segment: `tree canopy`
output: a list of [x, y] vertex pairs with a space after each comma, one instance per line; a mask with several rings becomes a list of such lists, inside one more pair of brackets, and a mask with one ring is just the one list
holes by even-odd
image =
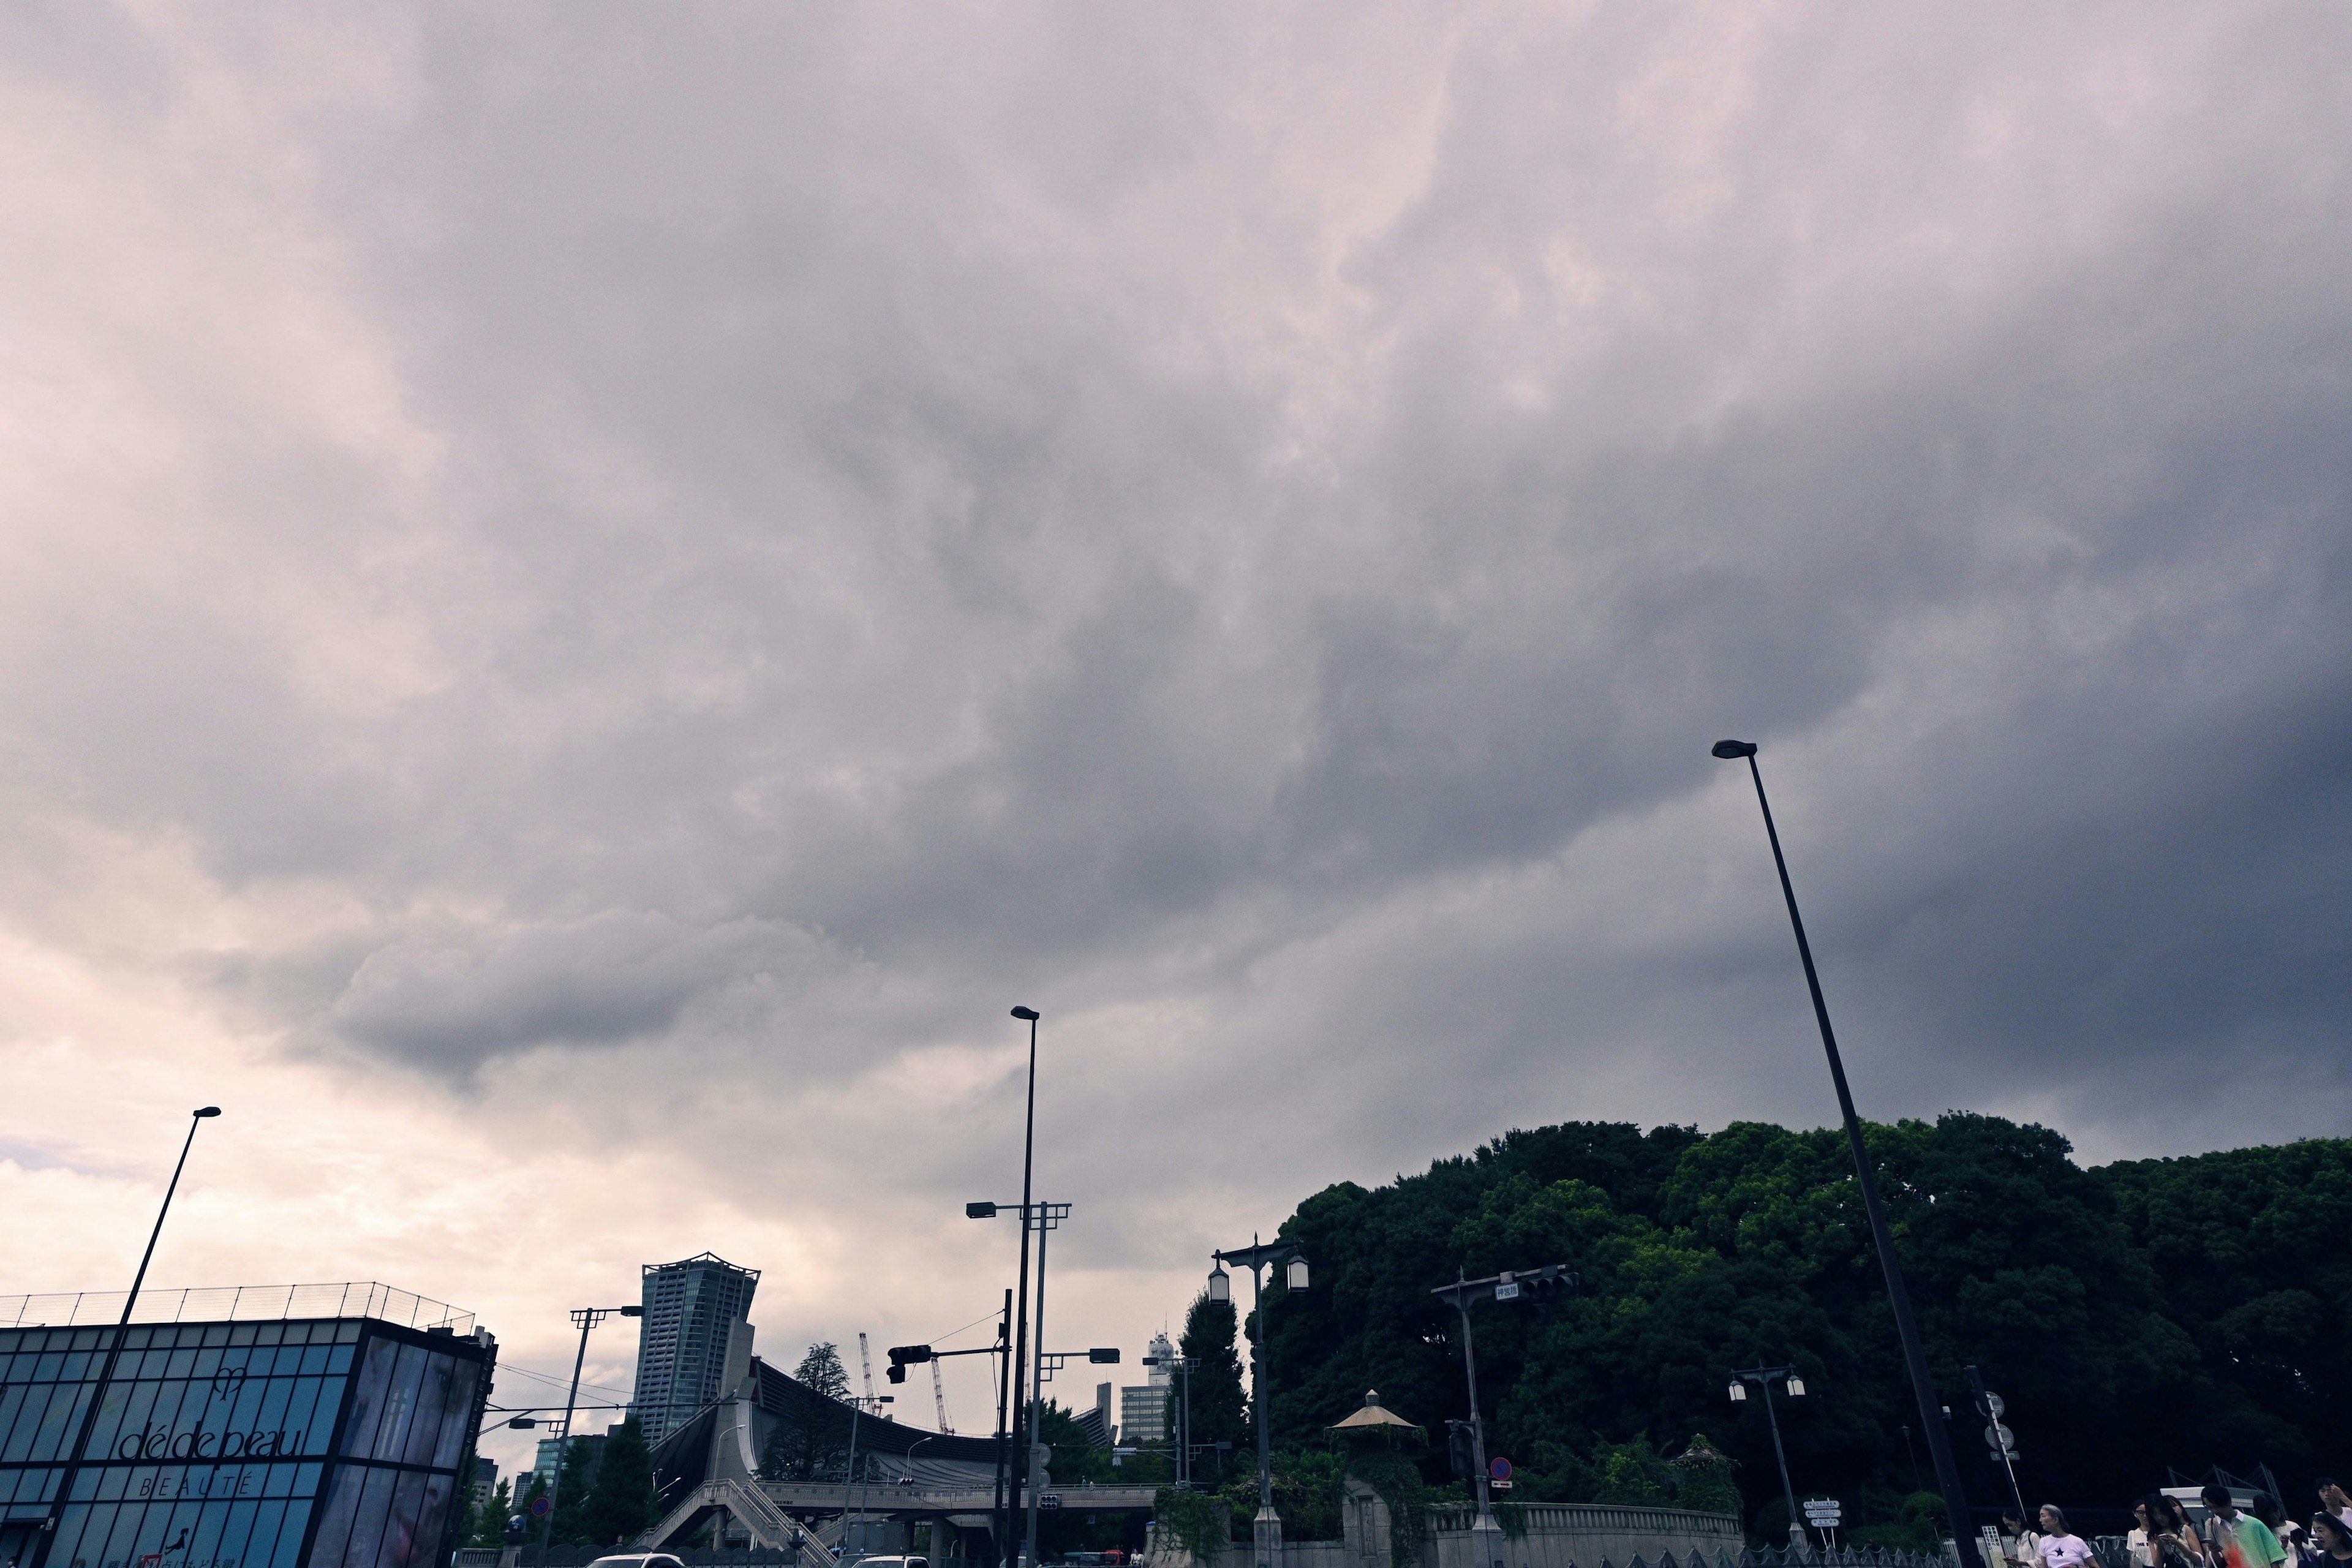
[[[1732, 1369], [1784, 1363], [1800, 1368], [1808, 1394], [1780, 1405], [1796, 1489], [1840, 1496], [1866, 1519], [1900, 1521], [1931, 1473], [1843, 1134], [1738, 1122], [1708, 1136], [1688, 1128], [1580, 1123], [1521, 1131], [1374, 1190], [1342, 1183], [1307, 1198], [1281, 1229], [1313, 1261], [1313, 1289], [1267, 1297], [1276, 1442], [1291, 1450], [1324, 1446], [1324, 1429], [1379, 1387], [1383, 1404], [1433, 1431], [1467, 1412], [1457, 1321], [1429, 1290], [1451, 1279], [1563, 1262], [1582, 1275], [1582, 1293], [1544, 1312], [1501, 1303], [1473, 1308], [1480, 1385], [1493, 1449], [1519, 1466], [1518, 1501], [1650, 1496], [1701, 1430], [1728, 1458], [1755, 1518], [1785, 1513], [1761, 1403], [1727, 1400]], [[2057, 1132], [1977, 1113], [1864, 1129], [1971, 1500], [1991, 1509], [2007, 1495], [1968, 1403], [1967, 1363], [2006, 1398], [2029, 1494], [2116, 1506], [2180, 1471], [2269, 1463], [2291, 1489], [2325, 1466], [2352, 1460], [2352, 1142], [2328, 1141], [2084, 1170]], [[1445, 1479], [1442, 1442], [1423, 1467], [1431, 1481]]]

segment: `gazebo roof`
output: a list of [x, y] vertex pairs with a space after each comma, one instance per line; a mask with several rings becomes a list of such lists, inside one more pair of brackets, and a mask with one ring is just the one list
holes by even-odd
[[1387, 1427], [1421, 1430], [1416, 1425], [1379, 1405], [1377, 1390], [1368, 1390], [1362, 1406], [1347, 1417], [1330, 1426], [1330, 1430], [1360, 1430]]

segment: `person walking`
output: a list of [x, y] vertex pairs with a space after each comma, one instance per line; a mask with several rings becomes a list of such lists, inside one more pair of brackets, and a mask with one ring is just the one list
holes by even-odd
[[2271, 1529], [2291, 1558], [2303, 1559], [2308, 1536], [2300, 1523], [2288, 1519], [2279, 1500], [2268, 1492], [2256, 1492], [2251, 1500], [2247, 1510]]
[[2042, 1568], [2037, 1548], [2040, 1537], [2026, 1527], [2025, 1522], [2014, 1512], [2003, 1510], [2001, 1517], [2001, 1532], [2004, 1542], [2004, 1558], [2014, 1568]]
[[2352, 1525], [2334, 1511], [2324, 1510], [2314, 1516], [2311, 1531], [2313, 1546], [2310, 1561], [2326, 1568], [2352, 1568]]
[[2348, 1527], [2352, 1527], [2352, 1498], [2333, 1478], [2321, 1478], [2318, 1483], [2319, 1499], [2323, 1507], [2334, 1514]]
[[2095, 1558], [2089, 1544], [2072, 1531], [2062, 1510], [2053, 1504], [2045, 1504], [2038, 1510], [2042, 1531], [2036, 1542], [2035, 1550], [2044, 1568], [2084, 1568], [2086, 1563], [2096, 1568]]
[[2262, 1521], [2237, 1509], [2228, 1490], [2217, 1484], [2203, 1488], [2200, 1498], [2212, 1514], [2206, 1522], [2206, 1540], [2214, 1559], [2231, 1568], [2277, 1568], [2289, 1555], [2273, 1531]]
[[2130, 1556], [2140, 1568], [2202, 1568], [2206, 1561], [2202, 1547], [2177, 1501], [2158, 1492], [2146, 1498], [2133, 1507], [2137, 1524], [2127, 1536]]

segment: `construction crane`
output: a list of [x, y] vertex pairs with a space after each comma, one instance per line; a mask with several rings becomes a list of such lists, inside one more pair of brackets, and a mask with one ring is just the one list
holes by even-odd
[[867, 1334], [861, 1330], [858, 1336], [866, 1405], [869, 1414], [879, 1415], [880, 1405], [872, 1380]]
[[936, 1357], [930, 1363], [939, 1429], [944, 1435], [953, 1435], [945, 1401], [939, 1361]]

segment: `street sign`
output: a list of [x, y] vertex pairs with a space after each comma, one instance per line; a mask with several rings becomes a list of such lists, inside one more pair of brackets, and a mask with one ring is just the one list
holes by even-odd
[[2005, 1413], [2005, 1402], [1999, 1394], [1988, 1393], [1986, 1396], [1986, 1413], [1990, 1416], [1997, 1419]]
[[1508, 1458], [1497, 1456], [1490, 1461], [1489, 1469], [1490, 1478], [1496, 1482], [1507, 1483], [1510, 1479], [1513, 1473], [1513, 1468]]
[[1498, 1283], [1495, 1289], [1494, 1299], [1497, 1301], [1507, 1301], [1518, 1299], [1521, 1294], [1521, 1286], [1516, 1282]]
[[1499, 1491], [1507, 1491], [1512, 1489], [1513, 1484], [1510, 1480], [1493, 1480], [1489, 1483], [1491, 1490]]
[[1984, 1436], [1994, 1457], [2015, 1457], [2013, 1431], [1998, 1421], [1985, 1428]]
[[1817, 1528], [1835, 1528], [1841, 1523], [1842, 1510], [1840, 1502], [1833, 1499], [1807, 1499], [1801, 1504], [1808, 1523]]
[[534, 1519], [544, 1518], [551, 1510], [551, 1501], [545, 1494], [531, 1500], [528, 1510]]

